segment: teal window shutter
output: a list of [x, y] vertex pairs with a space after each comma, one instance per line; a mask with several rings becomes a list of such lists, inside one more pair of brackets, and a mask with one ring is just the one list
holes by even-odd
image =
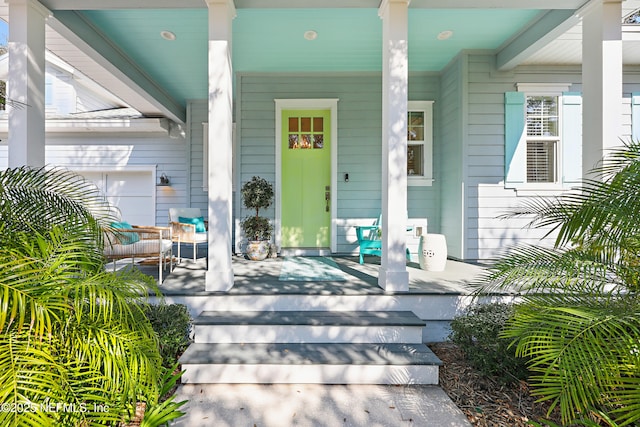
[[582, 97], [580, 93], [572, 92], [563, 92], [562, 121], [562, 158], [563, 184], [566, 186], [572, 186], [580, 183], [582, 176]]
[[524, 92], [505, 92], [505, 186], [510, 186], [526, 182], [526, 137], [525, 114], [525, 103], [526, 101]]
[[640, 141], [640, 93], [635, 92], [631, 94], [631, 110], [632, 118], [631, 116], [632, 124], [632, 141]]

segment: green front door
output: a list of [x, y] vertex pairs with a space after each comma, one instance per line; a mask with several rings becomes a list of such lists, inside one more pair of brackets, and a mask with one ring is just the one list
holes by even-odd
[[281, 224], [281, 239], [283, 248], [330, 248], [331, 200], [331, 169], [330, 110], [282, 110], [282, 145]]

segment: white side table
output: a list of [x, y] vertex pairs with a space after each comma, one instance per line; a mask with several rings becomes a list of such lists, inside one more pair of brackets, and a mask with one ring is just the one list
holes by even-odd
[[447, 248], [445, 235], [440, 234], [428, 234], [421, 236], [418, 250], [420, 268], [429, 271], [442, 271], [445, 269], [447, 257]]

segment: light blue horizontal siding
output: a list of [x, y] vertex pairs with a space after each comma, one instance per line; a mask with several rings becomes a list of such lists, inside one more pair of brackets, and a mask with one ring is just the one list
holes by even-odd
[[[579, 66], [521, 66], [507, 73], [494, 70], [494, 57], [489, 55], [469, 54], [467, 58], [469, 66], [465, 77], [468, 82], [466, 119], [468, 123], [466, 142], [465, 216], [467, 220], [465, 240], [465, 259], [485, 259], [492, 258], [507, 246], [515, 242], [537, 244], [545, 244], [551, 241], [539, 242], [546, 230], [532, 230], [522, 228], [527, 223], [521, 219], [497, 220], [498, 216], [525, 202], [530, 195], [517, 194], [513, 189], [504, 189], [504, 93], [516, 90], [515, 83], [567, 83], [570, 91], [581, 92], [581, 70]], [[631, 135], [631, 93], [640, 90], [640, 78], [633, 73], [625, 73], [623, 91], [623, 140]]]
[[[157, 176], [164, 172], [170, 177], [171, 187], [156, 187], [156, 207], [155, 224], [164, 226], [168, 223], [168, 207], [185, 206], [190, 182], [186, 166], [188, 162], [185, 156], [187, 141], [183, 139], [173, 139], [161, 134], [137, 134], [133, 136], [122, 134], [102, 134], [97, 136], [89, 133], [47, 136], [45, 150], [45, 164], [75, 169], [84, 169], [107, 170], [139, 166], [156, 166]], [[2, 138], [3, 142], [0, 146], [0, 168], [6, 168], [8, 164], [6, 139]]]
[[[337, 177], [337, 218], [339, 225], [338, 233], [337, 250], [341, 253], [350, 253], [356, 250], [351, 221], [356, 220], [364, 221], [379, 217], [381, 206], [381, 148], [382, 88], [381, 77], [378, 73], [350, 74], [322, 75], [313, 74], [288, 76], [263, 74], [257, 75], [249, 74], [241, 75], [237, 80], [239, 95], [239, 158], [240, 178], [243, 183], [254, 175], [260, 175], [271, 181], [275, 181], [275, 99], [338, 98], [338, 152]], [[410, 187], [408, 199], [410, 216], [429, 217], [430, 224], [437, 224], [438, 208], [436, 187]], [[410, 77], [410, 100], [437, 100], [439, 89], [437, 75], [418, 74]], [[349, 182], [344, 182], [344, 173], [349, 173]], [[242, 207], [239, 218], [248, 214]], [[275, 212], [271, 210], [265, 214], [274, 216]]]

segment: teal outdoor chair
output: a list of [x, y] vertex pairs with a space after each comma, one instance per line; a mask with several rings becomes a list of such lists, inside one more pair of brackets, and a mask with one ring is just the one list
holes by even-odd
[[[359, 263], [364, 265], [364, 255], [374, 255], [380, 257], [382, 254], [382, 246], [381, 231], [382, 217], [380, 216], [373, 226], [356, 226], [356, 234], [359, 246]], [[411, 261], [411, 255], [408, 247], [406, 253], [407, 261]]]

